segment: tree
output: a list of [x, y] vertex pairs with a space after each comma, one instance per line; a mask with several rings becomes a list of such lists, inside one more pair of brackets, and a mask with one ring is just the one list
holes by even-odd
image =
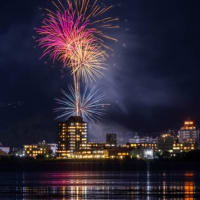
[[158, 141], [157, 145], [158, 149], [162, 151], [162, 153], [167, 152], [169, 152], [169, 150], [173, 149], [174, 139], [174, 137], [170, 135], [162, 135], [158, 140]]

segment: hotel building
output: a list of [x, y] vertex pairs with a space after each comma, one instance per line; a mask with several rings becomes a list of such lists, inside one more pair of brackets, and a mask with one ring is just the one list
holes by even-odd
[[76, 151], [82, 150], [87, 148], [87, 123], [83, 121], [82, 117], [78, 116], [72, 116], [74, 117], [70, 117], [66, 122], [60, 122], [58, 126], [58, 149], [57, 153], [59, 158], [68, 158], [72, 156]]

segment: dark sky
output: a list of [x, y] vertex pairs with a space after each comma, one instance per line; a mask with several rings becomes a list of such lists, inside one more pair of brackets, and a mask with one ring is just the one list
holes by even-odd
[[[168, 129], [180, 127], [184, 119], [193, 119], [198, 122], [200, 118], [200, 108], [199, 104], [200, 98], [200, 81], [199, 77], [200, 71], [200, 5], [199, 1], [178, 0], [158, 1], [140, 0], [112, 0], [114, 7], [111, 15], [119, 17], [121, 29], [111, 30], [110, 34], [116, 37], [120, 41], [112, 44], [114, 52], [109, 52], [110, 56], [107, 62], [109, 67], [103, 78], [97, 81], [96, 85], [105, 91], [105, 101], [111, 104], [107, 110], [107, 114], [103, 120], [95, 125], [90, 123], [89, 135], [91, 140], [103, 141], [106, 132], [114, 131], [118, 133], [121, 142], [125, 142], [135, 131], [146, 132], [154, 136], [157, 132]], [[10, 1], [2, 1], [0, 8], [0, 89], [1, 93], [0, 104], [1, 115], [0, 120], [0, 141], [5, 144], [12, 145], [20, 145], [26, 143], [34, 143], [45, 138], [49, 142], [56, 142], [57, 134], [55, 115], [52, 111], [56, 106], [54, 98], [60, 96], [60, 89], [66, 87], [69, 82], [69, 73], [63, 72], [61, 63], [53, 63], [47, 58], [40, 59], [42, 51], [36, 45], [35, 39], [36, 35], [34, 28], [40, 26], [43, 15], [42, 9], [51, 6], [48, 0], [14, 0]]]

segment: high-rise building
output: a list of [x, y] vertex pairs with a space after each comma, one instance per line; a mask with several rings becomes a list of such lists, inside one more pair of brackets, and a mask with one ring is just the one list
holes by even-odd
[[59, 122], [58, 127], [58, 147], [57, 151], [58, 157], [67, 157], [67, 135], [66, 137], [67, 131], [67, 126], [66, 122]]
[[58, 149], [57, 154], [58, 152], [58, 157], [69, 157], [75, 152], [81, 149], [85, 149], [87, 146], [87, 123], [83, 121], [82, 117], [78, 116], [72, 116], [74, 117], [70, 117], [66, 122], [60, 122], [59, 124], [58, 143]]
[[117, 135], [113, 133], [110, 133], [106, 135], [106, 144], [112, 146], [117, 146]]
[[181, 128], [178, 132], [178, 139], [179, 143], [199, 143], [199, 129], [198, 131], [193, 121], [185, 121], [183, 127], [181, 127]]

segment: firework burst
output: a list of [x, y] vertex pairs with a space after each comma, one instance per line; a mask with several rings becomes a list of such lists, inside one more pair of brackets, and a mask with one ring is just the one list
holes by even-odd
[[[105, 104], [103, 103], [104, 95], [99, 91], [101, 90], [89, 89], [85, 88], [79, 95], [80, 115], [81, 116], [86, 120], [95, 121], [100, 119], [104, 113], [104, 106]], [[73, 88], [74, 87], [70, 87], [68, 92], [64, 90], [62, 90], [62, 94], [63, 96], [64, 97], [55, 99], [57, 103], [59, 106], [55, 110], [55, 112], [59, 114], [58, 115], [56, 119], [63, 119], [65, 120], [72, 116], [76, 115], [76, 99], [75, 92]]]
[[102, 74], [102, 70], [106, 68], [105, 67], [104, 63], [107, 56], [106, 51], [103, 50], [99, 42], [95, 36], [96, 30], [92, 28], [87, 28], [90, 23], [87, 19], [83, 21], [82, 16], [77, 16], [76, 18], [75, 11], [71, 11], [71, 7], [69, 4], [69, 9], [62, 12], [59, 10], [55, 13], [48, 11], [48, 16], [43, 22], [43, 26], [42, 26], [36, 30], [40, 37], [38, 40], [39, 46], [44, 49], [42, 57], [49, 55], [54, 61], [57, 60], [62, 62], [64, 66], [71, 67], [73, 74], [77, 73], [77, 75], [84, 80], [94, 80]]
[[76, 50], [71, 57], [71, 66], [75, 66], [72, 71], [73, 74], [75, 74], [83, 80], [87, 82], [88, 81], [93, 81], [97, 79], [98, 77], [103, 76], [103, 72], [106, 68], [105, 62], [106, 56], [107, 56], [105, 51], [102, 51], [100, 47], [98, 45], [82, 44], [81, 41], [78, 45], [77, 43]]
[[80, 23], [80, 21], [81, 17], [75, 18], [75, 14], [73, 12], [72, 15], [69, 11], [65, 10], [64, 13], [57, 12], [56, 14], [49, 13], [47, 18], [44, 19], [43, 24], [40, 28], [36, 29], [36, 31], [39, 35], [40, 37], [38, 40], [39, 46], [44, 49], [42, 56], [43, 57], [47, 55], [51, 55], [50, 56], [54, 61], [57, 60], [61, 61], [64, 65], [65, 66], [67, 66], [70, 62], [71, 55], [76, 51], [76, 46], [81, 42], [84, 47], [85, 44], [89, 44], [94, 41], [91, 36], [92, 30], [87, 30], [86, 32], [85, 27], [87, 26], [87, 22], [83, 23]]
[[[113, 22], [119, 21], [119, 18], [114, 18], [109, 16], [105, 17], [108, 11], [112, 9], [113, 5], [107, 6], [106, 6], [99, 0], [55, 0], [51, 2], [53, 3], [53, 5], [61, 12], [66, 9], [66, 6], [72, 14], [73, 13], [75, 12], [76, 17], [81, 17], [81, 19], [80, 19], [82, 23], [89, 22], [87, 26], [89, 27], [87, 28], [93, 29], [96, 38], [104, 47], [109, 48], [109, 47], [104, 44], [104, 40], [105, 38], [110, 40], [117, 41], [114, 37], [110, 36], [107, 34], [105, 34], [105, 30], [108, 29], [118, 28], [120, 27]], [[53, 12], [50, 10], [48, 10], [48, 12]]]
[[[112, 6], [106, 8], [100, 4], [98, 0], [53, 0], [52, 3], [56, 8], [56, 12], [46, 8], [47, 14], [42, 26], [36, 30], [40, 37], [38, 40], [39, 46], [44, 49], [42, 57], [49, 55], [54, 61], [57, 60], [62, 62], [65, 67], [70, 67], [72, 72], [74, 83], [74, 89], [70, 90], [71, 96], [65, 94], [67, 104], [69, 107], [63, 115], [67, 113], [72, 113], [72, 107], [73, 109], [73, 114], [78, 115], [82, 115], [87, 118], [91, 118], [92, 114], [97, 117], [101, 110], [93, 112], [98, 106], [98, 100], [100, 96], [93, 90], [90, 91], [86, 90], [82, 93], [80, 91], [80, 86], [81, 80], [87, 81], [90, 80], [94, 80], [102, 74], [102, 70], [106, 68], [104, 64], [107, 55], [104, 49], [109, 47], [105, 45], [104, 40], [106, 38], [112, 40], [116, 39], [105, 34], [104, 29], [116, 28], [119, 26], [115, 26], [111, 23], [118, 20], [118, 18], [104, 17], [105, 13], [110, 10]], [[98, 98], [95, 101], [95, 94]], [[57, 102], [65, 103], [61, 100]], [[61, 1], [65, 1], [64, 5]], [[97, 107], [94, 106], [96, 102]]]
[[[43, 26], [36, 30], [40, 37], [39, 41], [39, 46], [44, 49], [42, 56], [50, 55], [53, 60], [58, 60], [62, 62], [64, 66], [70, 66], [73, 72], [74, 85], [76, 98], [76, 112], [78, 116], [80, 114], [79, 103], [79, 90], [80, 78], [79, 74], [77, 70], [77, 64], [80, 63], [80, 56], [83, 56], [79, 53], [86, 47], [91, 50], [94, 49], [93, 46], [94, 40], [92, 36], [92, 30], [86, 30], [87, 22], [81, 24], [81, 18], [80, 16], [76, 18], [74, 12], [72, 14], [69, 10], [65, 10], [64, 13], [59, 12], [59, 11], [55, 14], [49, 12], [48, 16], [43, 22]], [[97, 53], [97, 51], [93, 51]]]

